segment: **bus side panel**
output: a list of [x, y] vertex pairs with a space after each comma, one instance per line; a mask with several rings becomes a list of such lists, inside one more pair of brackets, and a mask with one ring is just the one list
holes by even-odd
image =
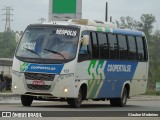
[[140, 94], [144, 94], [146, 91], [147, 86], [148, 72], [148, 63], [146, 62], [139, 62], [134, 76], [132, 81], [131, 84], [130, 96], [132, 96]]
[[121, 97], [121, 92], [122, 94], [123, 87], [126, 82], [129, 83], [131, 82], [135, 73], [137, 67], [137, 63], [139, 62], [135, 62], [119, 61], [107, 61], [107, 63], [104, 70], [105, 76], [105, 81], [98, 96], [98, 98], [116, 98]]
[[97, 98], [98, 95], [101, 88], [104, 83], [105, 76], [104, 73], [104, 68], [106, 64], [106, 61], [98, 60], [92, 60], [88, 61], [84, 61], [77, 64], [77, 68], [76, 72], [77, 72], [76, 74], [77, 78], [75, 78], [82, 81], [85, 80], [87, 81], [87, 98], [90, 99], [88, 98], [94, 99], [92, 98]]
[[77, 79], [83, 80], [87, 80], [88, 81], [87, 96], [88, 99], [107, 98], [112, 98], [121, 97], [122, 90], [124, 85], [124, 83], [128, 82], [129, 83], [131, 82], [135, 73], [135, 71], [137, 67], [138, 62], [117, 61], [112, 61], [94, 60], [90, 60], [92, 61], [87, 61], [79, 63], [78, 62], [77, 71]]
[[[27, 92], [24, 84], [24, 79], [25, 79], [23, 74], [20, 73], [20, 62], [14, 57], [12, 69], [12, 90], [14, 94], [25, 94]], [[16, 85], [16, 89], [14, 88]]]

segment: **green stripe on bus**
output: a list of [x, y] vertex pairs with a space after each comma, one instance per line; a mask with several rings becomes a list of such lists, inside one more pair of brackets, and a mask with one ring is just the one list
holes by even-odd
[[[99, 60], [98, 64], [96, 68], [96, 72], [97, 76], [100, 76], [100, 79], [96, 79], [96, 84], [95, 84], [90, 97], [95, 98], [97, 97], [95, 96], [97, 92], [98, 88], [99, 89], [101, 81], [102, 81], [103, 77], [102, 78], [102, 73], [99, 73], [98, 70], [99, 68], [103, 68], [104, 61], [103, 60]], [[103, 72], [103, 71], [102, 70], [102, 72]]]
[[102, 27], [97, 27], [97, 31], [103, 32], [101, 31], [103, 31]]
[[29, 63], [23, 63], [22, 65], [21, 63], [20, 70], [21, 72], [25, 72], [27, 69], [29, 65]]
[[[103, 75], [102, 74], [104, 73], [99, 73], [98, 69], [99, 70], [101, 68], [103, 68], [104, 62], [103, 60], [99, 60], [99, 61], [96, 62], [96, 60], [92, 60], [90, 63], [89, 67], [88, 68], [88, 74], [91, 75], [92, 75], [92, 80], [89, 80], [88, 83], [88, 97], [91, 98], [96, 98], [97, 96], [96, 95], [98, 94], [96, 94], [100, 88], [101, 87], [100, 84], [103, 80], [101, 79], [103, 79]], [[91, 73], [91, 67], [94, 69], [95, 73]], [[97, 62], [98, 62], [97, 66], [95, 68], [95, 66]], [[102, 70], [101, 72], [103, 72]]]
[[92, 68], [94, 68], [96, 64], [96, 60], [92, 60], [90, 63], [89, 67], [88, 68], [88, 74], [91, 75], [91, 71], [90, 71], [92, 66]]
[[89, 80], [88, 83], [88, 91], [92, 91], [91, 90], [95, 77], [94, 73], [92, 73], [92, 80]]
[[99, 60], [99, 62], [96, 68], [96, 70], [97, 76], [99, 74], [98, 69], [103, 67], [104, 61], [103, 60]]
[[90, 64], [88, 68], [88, 74], [91, 75], [92, 75], [92, 80], [89, 80], [88, 83], [88, 96], [89, 98], [92, 91], [95, 77], [94, 73], [91, 73], [91, 68], [93, 68], [94, 69], [96, 64], [96, 60], [91, 60]]
[[105, 32], [111, 32], [110, 28], [105, 28]]
[[99, 85], [99, 80], [94, 80], [95, 82], [94, 86], [90, 95], [90, 98], [95, 98], [97, 96], [95, 96], [100, 84]]

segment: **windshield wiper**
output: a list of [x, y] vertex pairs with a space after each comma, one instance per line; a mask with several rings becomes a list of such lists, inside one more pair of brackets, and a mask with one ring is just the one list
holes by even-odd
[[42, 57], [36, 52], [32, 50], [25, 47], [22, 47], [29, 51], [39, 56], [40, 59]]
[[45, 50], [55, 54], [57, 54], [64, 58], [66, 60], [65, 56], [62, 54], [56, 51], [51, 50], [47, 49], [43, 49]]

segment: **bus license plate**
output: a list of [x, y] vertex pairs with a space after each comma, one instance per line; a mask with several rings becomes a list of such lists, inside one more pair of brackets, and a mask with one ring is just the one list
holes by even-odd
[[44, 85], [44, 81], [38, 80], [32, 82], [33, 85], [37, 85], [41, 86]]

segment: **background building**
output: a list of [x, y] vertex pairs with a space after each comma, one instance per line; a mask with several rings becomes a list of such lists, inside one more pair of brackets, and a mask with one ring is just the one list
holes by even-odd
[[4, 76], [6, 76], [11, 77], [12, 69], [12, 65], [13, 59], [7, 58], [0, 58], [0, 72], [3, 71], [4, 72]]
[[0, 75], [2, 70], [4, 73], [3, 78], [5, 79], [1, 79], [0, 82], [0, 92], [8, 90], [11, 90], [12, 78], [11, 80], [12, 69], [12, 65], [13, 59], [7, 58], [0, 58]]

